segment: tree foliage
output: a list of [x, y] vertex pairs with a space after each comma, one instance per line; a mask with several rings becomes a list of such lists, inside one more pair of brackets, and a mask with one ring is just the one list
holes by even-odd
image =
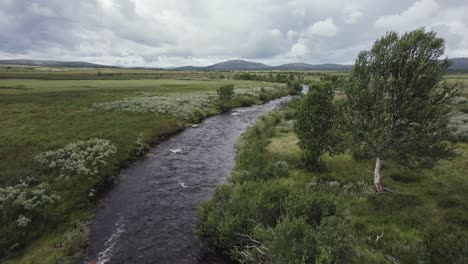
[[443, 78], [450, 64], [448, 59], [438, 60], [445, 52], [444, 40], [436, 36], [435, 32], [427, 32], [423, 29], [419, 29], [400, 36], [396, 33], [390, 32], [376, 41], [371, 50], [361, 52], [358, 56], [353, 70], [350, 76], [350, 81], [345, 91], [348, 99], [345, 112], [347, 121], [358, 149], [365, 149], [373, 156], [382, 159], [390, 159], [411, 166], [430, 164], [451, 153], [451, 148], [444, 141], [447, 137], [447, 127], [452, 108], [452, 102], [458, 91], [455, 85], [449, 85]]
[[320, 156], [331, 149], [337, 139], [333, 132], [336, 113], [336, 109], [333, 101], [334, 93], [330, 83], [324, 83], [321, 85], [312, 85], [309, 90], [308, 94], [303, 99], [297, 114], [297, 121], [295, 125], [295, 130], [299, 139], [299, 146], [303, 151], [303, 160], [308, 168], [314, 170], [319, 170], [321, 167]]
[[235, 92], [234, 91], [234, 85], [232, 84], [226, 84], [217, 89], [217, 93], [219, 98], [220, 104], [220, 108], [224, 111], [228, 109], [228, 105], [229, 103], [234, 97]]

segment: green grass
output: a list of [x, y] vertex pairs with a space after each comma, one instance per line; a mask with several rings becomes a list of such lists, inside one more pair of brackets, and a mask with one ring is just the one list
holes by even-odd
[[[364, 199], [360, 198], [347, 199], [347, 205], [348, 211], [344, 219], [350, 226], [356, 239], [354, 247], [357, 255], [369, 260], [374, 258], [384, 263], [387, 255], [391, 255], [398, 258], [404, 263], [415, 263], [419, 259], [432, 259], [432, 263], [440, 263], [446, 257], [448, 262], [455, 260], [461, 263], [468, 258], [467, 252], [459, 252], [468, 245], [468, 176], [468, 144], [458, 142], [456, 146], [460, 156], [451, 160], [440, 161], [433, 169], [412, 170], [387, 161], [382, 172], [385, 187], [396, 192], [391, 194], [371, 195]], [[286, 135], [278, 133], [272, 140], [268, 148], [271, 160], [287, 160], [291, 164], [295, 165], [286, 181], [290, 181], [298, 185], [306, 185], [315, 177], [324, 182], [338, 181], [342, 185], [363, 181], [372, 186], [372, 179], [373, 160], [357, 161], [347, 154], [330, 157], [326, 155], [323, 160], [327, 169], [322, 173], [312, 173], [305, 170], [300, 164], [300, 149], [295, 146], [297, 139], [292, 131]], [[382, 231], [385, 235], [377, 242], [373, 241], [369, 242], [369, 236], [375, 239]], [[463, 258], [453, 257], [457, 254]], [[329, 192], [336, 192], [331, 188]]]
[[[214, 92], [222, 85], [228, 83], [234, 84], [236, 89], [248, 90], [260, 87], [284, 87], [284, 85], [263, 82], [192, 78], [191, 74], [185, 75], [179, 71], [171, 77], [180, 79], [155, 79], [97, 80], [90, 79], [80, 80], [71, 80], [69, 75], [63, 80], [49, 80], [51, 71], [37, 71], [26, 72], [32, 76], [24, 76], [7, 72], [0, 72], [0, 76], [24, 77], [27, 79], [4, 79], [0, 80], [0, 183], [1, 187], [17, 184], [20, 180], [31, 177], [40, 181], [49, 183], [53, 192], [60, 196], [60, 201], [46, 213], [51, 218], [37, 227], [19, 246], [27, 246], [23, 251], [5, 263], [54, 263], [64, 257], [66, 249], [60, 245], [65, 235], [75, 223], [89, 220], [94, 207], [93, 200], [88, 197], [88, 193], [91, 188], [102, 188], [102, 179], [106, 179], [134, 158], [135, 141], [142, 132], [146, 142], [153, 145], [188, 125], [187, 121], [171, 116], [162, 116], [150, 113], [139, 113], [108, 111], [97, 111], [92, 104], [114, 101], [139, 96], [143, 93], [152, 95], [185, 94], [205, 92]], [[117, 147], [117, 152], [105, 169], [93, 178], [76, 178], [65, 184], [57, 180], [33, 160], [35, 156], [46, 151], [61, 148], [70, 143], [79, 140], [86, 140], [92, 138], [100, 138], [108, 140]], [[63, 72], [78, 78], [83, 74], [94, 74], [94, 70], [73, 70], [63, 69]], [[37, 75], [41, 79], [28, 79]], [[203, 73], [206, 77], [211, 73]], [[104, 71], [119, 71], [113, 69]], [[55, 78], [61, 77], [51, 74]]]

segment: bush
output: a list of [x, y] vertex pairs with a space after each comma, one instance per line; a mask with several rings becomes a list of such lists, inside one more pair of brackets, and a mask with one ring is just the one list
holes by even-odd
[[234, 98], [234, 85], [232, 84], [226, 84], [228, 85], [224, 85], [217, 89], [218, 98], [221, 111], [226, 111], [228, 108], [229, 110], [231, 100]]
[[450, 130], [451, 139], [455, 141], [468, 141], [468, 114], [466, 113], [458, 113], [452, 117], [448, 126], [449, 132]]
[[83, 260], [85, 256], [84, 253], [87, 246], [87, 242], [89, 234], [89, 228], [88, 223], [84, 222], [77, 222], [73, 224], [71, 229], [66, 232], [61, 242], [60, 247], [64, 248], [65, 256], [60, 259], [58, 263], [68, 264], [79, 263]]
[[235, 96], [232, 102], [233, 105], [237, 107], [248, 106], [249, 106], [261, 103], [261, 101], [254, 96], [252, 95], [238, 95], [236, 96]]
[[287, 87], [291, 90], [290, 94], [292, 95], [296, 95], [301, 93], [302, 91], [302, 86], [300, 82], [298, 81], [294, 81], [296, 82], [289, 82], [287, 83]]
[[70, 177], [78, 175], [89, 176], [97, 174], [101, 168], [107, 165], [108, 159], [114, 155], [117, 151], [116, 147], [107, 140], [94, 138], [84, 141], [81, 140], [67, 145], [63, 148], [43, 153], [35, 157], [36, 161], [53, 171], [57, 172], [59, 177]]
[[143, 133], [140, 133], [136, 140], [135, 145], [134, 151], [134, 155], [139, 156], [140, 156], [147, 152], [150, 148], [150, 146], [144, 141], [143, 137]]
[[48, 207], [56, 203], [60, 198], [49, 191], [49, 184], [43, 183], [36, 185], [33, 180], [29, 179], [18, 184], [5, 187], [0, 187], [0, 209], [2, 213], [0, 215], [0, 258], [9, 254], [15, 249], [22, 247], [26, 239], [35, 235], [38, 226], [46, 219], [45, 211]]
[[315, 263], [316, 250], [315, 231], [303, 218], [293, 219], [285, 218], [273, 228], [266, 228], [259, 226], [255, 229], [254, 234], [262, 243], [263, 246], [267, 248], [266, 252], [268, 257], [272, 263], [283, 264], [288, 264]]
[[428, 263], [468, 263], [468, 241], [467, 237], [463, 235], [464, 231], [455, 227], [443, 225], [444, 226], [431, 226], [424, 234], [424, 240], [428, 254]]

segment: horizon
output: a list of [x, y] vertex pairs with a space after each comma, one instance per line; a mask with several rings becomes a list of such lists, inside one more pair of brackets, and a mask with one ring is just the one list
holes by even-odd
[[464, 14], [468, 13], [468, 3], [460, 0], [424, 0], [412, 1], [398, 0], [391, 3], [384, 1], [357, 0], [352, 2], [343, 0], [311, 1], [299, 0], [291, 2], [258, 0], [232, 3], [206, 0], [198, 2], [183, 0], [170, 1], [91, 0], [69, 3], [47, 0], [17, 1], [7, 0], [0, 3], [0, 37], [5, 40], [0, 43], [0, 59], [54, 60], [59, 61], [80, 61], [119, 67], [148, 67], [171, 68], [185, 66], [206, 66], [226, 61], [239, 59], [271, 65], [280, 65], [292, 63], [352, 65], [359, 51], [368, 50], [375, 39], [390, 31], [401, 33], [422, 27], [434, 31], [446, 40], [446, 54], [449, 58], [468, 57], [468, 22]]

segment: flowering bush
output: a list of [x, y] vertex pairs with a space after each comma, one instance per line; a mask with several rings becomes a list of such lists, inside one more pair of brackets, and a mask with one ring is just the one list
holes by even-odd
[[464, 113], [459, 113], [455, 115], [450, 119], [449, 127], [450, 133], [453, 140], [462, 141], [468, 141], [468, 114]]
[[152, 96], [145, 96], [132, 98], [110, 102], [93, 104], [95, 108], [102, 111], [116, 111], [129, 112], [146, 113], [148, 112], [160, 115], [168, 115], [177, 117], [185, 120], [192, 121], [195, 119], [201, 119], [200, 115], [215, 109], [215, 103], [213, 99], [215, 93], [191, 93], [189, 94], [176, 94]]
[[455, 97], [454, 99], [454, 103], [457, 104], [468, 104], [468, 99], [464, 97]]
[[[196, 93], [173, 93], [165, 95], [154, 95], [147, 93], [140, 93], [140, 96], [127, 99], [101, 103], [97, 103], [92, 106], [99, 111], [118, 111], [125, 112], [148, 113], [154, 113], [160, 115], [167, 115], [176, 117], [188, 121], [197, 121], [206, 116], [206, 114], [216, 109], [217, 101], [216, 92], [200, 92]], [[233, 93], [240, 95], [248, 95], [258, 97], [266, 91], [276, 90], [275, 88], [269, 87], [255, 87], [257, 88], [241, 89], [235, 89]]]
[[60, 177], [78, 175], [96, 175], [101, 167], [107, 165], [107, 160], [116, 153], [117, 148], [107, 140], [94, 138], [86, 141], [78, 141], [67, 145], [63, 148], [45, 152], [35, 157], [35, 160], [39, 163], [49, 168], [58, 172]]
[[29, 224], [33, 221], [38, 222], [44, 218], [44, 212], [48, 206], [55, 204], [59, 199], [59, 197], [50, 193], [48, 184], [44, 183], [34, 186], [32, 180], [28, 179], [15, 185], [4, 187], [0, 187], [0, 216], [0, 242], [0, 257], [9, 254], [10, 251], [19, 246], [26, 236], [28, 236], [29, 232], [34, 226]]
[[143, 154], [150, 149], [150, 146], [144, 141], [143, 137], [143, 133], [140, 133], [135, 143], [135, 147], [134, 152], [136, 156], [139, 156]]

